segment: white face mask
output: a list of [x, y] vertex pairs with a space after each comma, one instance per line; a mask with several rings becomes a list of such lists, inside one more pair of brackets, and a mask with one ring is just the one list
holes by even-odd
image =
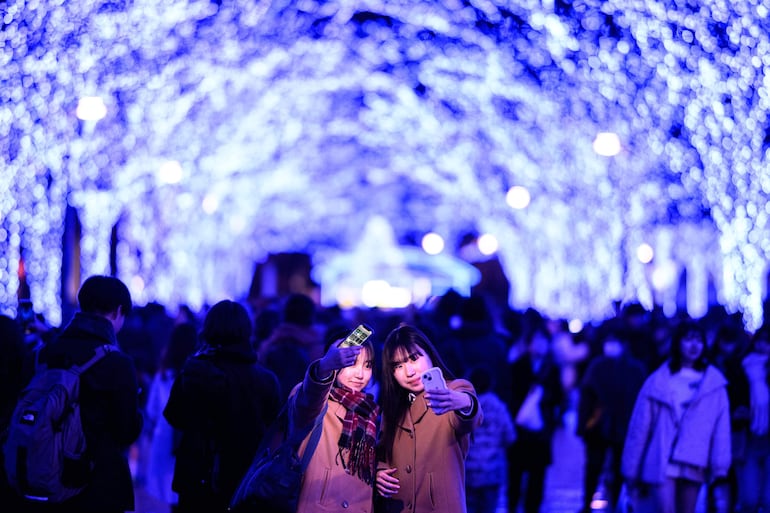
[[623, 348], [622, 343], [616, 340], [611, 339], [604, 342], [603, 346], [603, 350], [605, 355], [611, 357], [616, 357], [620, 356], [623, 352]]

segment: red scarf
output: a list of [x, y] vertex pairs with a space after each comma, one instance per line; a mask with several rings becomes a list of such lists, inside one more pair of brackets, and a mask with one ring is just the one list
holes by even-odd
[[347, 411], [342, 423], [342, 430], [338, 445], [344, 468], [352, 474], [357, 476], [363, 481], [371, 485], [374, 481], [376, 464], [375, 449], [377, 432], [376, 421], [379, 414], [379, 407], [374, 401], [371, 395], [355, 391], [348, 388], [339, 386], [335, 383], [331, 390], [330, 397], [341, 404]]

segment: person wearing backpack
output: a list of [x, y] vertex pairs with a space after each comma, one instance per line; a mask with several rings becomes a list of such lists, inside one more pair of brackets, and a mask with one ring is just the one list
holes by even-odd
[[249, 467], [265, 432], [280, 410], [280, 385], [275, 374], [257, 362], [257, 355], [251, 343], [253, 328], [247, 311], [241, 304], [228, 300], [224, 300], [215, 304], [206, 315], [200, 335], [202, 344], [200, 350], [187, 360], [174, 381], [163, 414], [170, 425], [181, 433], [175, 453], [176, 457], [172, 488], [178, 495], [177, 513], [193, 512], [224, 513], [236, 488]]
[[[99, 349], [104, 347], [107, 353], [83, 373], [79, 380], [79, 406], [82, 428], [86, 444], [85, 457], [76, 464], [64, 463], [62, 480], [66, 485], [85, 486], [78, 494], [62, 502], [23, 498], [18, 512], [60, 513], [76, 511], [80, 513], [121, 513], [134, 510], [134, 489], [127, 456], [129, 447], [139, 436], [143, 424], [138, 399], [139, 390], [134, 363], [130, 356], [119, 349], [116, 336], [132, 307], [131, 296], [125, 284], [113, 277], [95, 275], [88, 278], [82, 285], [78, 293], [79, 310], [58, 337], [42, 347], [38, 355], [38, 369], [67, 369], [91, 360]], [[27, 461], [27, 465], [40, 464], [35, 461]]]

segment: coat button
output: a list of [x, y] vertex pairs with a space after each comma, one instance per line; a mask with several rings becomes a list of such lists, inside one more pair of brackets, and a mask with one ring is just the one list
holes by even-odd
[[348, 500], [347, 502], [346, 500], [342, 502], [341, 506], [345, 509], [347, 509], [349, 506]]
[[411, 465], [407, 465], [405, 468], [405, 469], [407, 473], [411, 473], [412, 469], [412, 466]]

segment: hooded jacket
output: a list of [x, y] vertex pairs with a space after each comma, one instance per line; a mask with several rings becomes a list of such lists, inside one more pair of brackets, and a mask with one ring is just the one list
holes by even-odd
[[691, 465], [705, 470], [708, 479], [714, 479], [726, 476], [731, 463], [730, 419], [725, 377], [714, 367], [709, 365], [705, 371], [702, 381], [681, 420], [677, 419], [671, 389], [672, 373], [666, 363], [647, 378], [637, 398], [628, 429], [622, 460], [622, 474], [628, 482], [643, 482], [649, 484], [661, 484], [666, 476], [666, 469], [669, 462]]

